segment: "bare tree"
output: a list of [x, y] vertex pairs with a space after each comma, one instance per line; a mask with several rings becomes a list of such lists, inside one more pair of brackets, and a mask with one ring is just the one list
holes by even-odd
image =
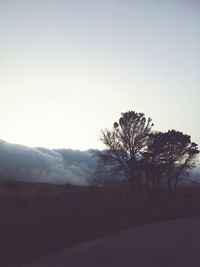
[[141, 189], [140, 165], [139, 163], [143, 153], [148, 149], [148, 143], [149, 135], [151, 131], [153, 124], [150, 118], [146, 119], [144, 113], [138, 113], [134, 111], [130, 111], [125, 113], [121, 113], [121, 118], [120, 116], [119, 122], [115, 122], [112, 129], [107, 129], [102, 131], [100, 140], [105, 144], [106, 150], [99, 153], [99, 157], [104, 163], [112, 166], [111, 170], [116, 173], [121, 172], [124, 174], [127, 179], [132, 193], [138, 193]]

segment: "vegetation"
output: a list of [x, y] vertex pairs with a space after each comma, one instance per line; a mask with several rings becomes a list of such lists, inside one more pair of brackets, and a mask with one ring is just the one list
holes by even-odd
[[165, 133], [152, 131], [153, 124], [150, 118], [146, 119], [144, 114], [132, 111], [121, 114], [119, 122], [115, 122], [113, 128], [102, 131], [101, 140], [106, 145], [106, 150], [98, 153], [100, 160], [104, 163], [112, 166], [111, 171], [115, 174], [120, 172], [124, 174], [128, 181], [131, 193], [134, 195], [150, 191], [160, 191], [161, 187], [167, 187], [169, 195], [176, 195], [179, 182], [188, 174], [188, 170], [194, 167], [199, 153], [198, 147], [196, 143], [191, 142], [191, 137], [176, 130], [171, 130]]
[[[144, 114], [131, 111], [122, 114], [119, 122], [115, 122], [113, 128], [102, 131], [101, 141], [106, 145], [106, 150], [97, 153], [101, 161], [110, 167], [105, 170], [111, 171], [112, 175], [123, 174], [126, 178], [129, 186], [118, 183], [118, 186], [84, 186], [60, 185], [14, 182], [0, 182], [0, 247], [1, 253], [0, 266], [9, 267], [17, 267], [46, 255], [51, 254], [84, 241], [112, 233], [116, 233], [122, 230], [159, 221], [194, 216], [200, 216], [200, 188], [195, 186], [177, 187], [187, 175], [189, 170], [195, 166], [199, 152], [197, 144], [193, 143], [190, 136], [175, 130], [171, 130], [164, 133], [152, 131], [153, 125], [151, 118], [146, 119]], [[173, 195], [177, 198], [168, 198]], [[176, 194], [179, 188], [178, 197]]]
[[164, 193], [160, 196], [153, 193], [132, 199], [126, 186], [112, 187], [82, 187], [67, 185], [60, 185], [12, 182], [0, 183], [0, 247], [1, 253], [0, 262], [0, 266], [5, 267], [15, 267], [35, 260], [46, 255], [52, 254], [87, 240], [111, 234], [116, 234], [121, 230], [156, 222], [166, 220], [200, 215], [200, 192], [198, 187], [192, 187], [182, 188], [180, 194], [173, 200], [168, 198]]

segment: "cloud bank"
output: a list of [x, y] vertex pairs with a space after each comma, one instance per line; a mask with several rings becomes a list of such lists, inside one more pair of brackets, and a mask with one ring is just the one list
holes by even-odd
[[[114, 185], [122, 183], [127, 180], [121, 175], [110, 176], [110, 170], [109, 166], [105, 166], [99, 165], [98, 158], [93, 155], [99, 150], [89, 150], [83, 151], [68, 149], [54, 149], [52, 150], [40, 147], [32, 148], [16, 144], [11, 144], [0, 139], [0, 180], [6, 180], [30, 182], [61, 184], [86, 185]], [[192, 171], [191, 176], [192, 180], [200, 183], [200, 167], [197, 167]]]
[[34, 182], [42, 182], [60, 184], [68, 183], [78, 185], [88, 185], [93, 178], [98, 164], [97, 158], [93, 157], [93, 150], [81, 151], [77, 150], [65, 149], [58, 149], [52, 150], [44, 148], [32, 148], [21, 145], [11, 144], [1, 140], [0, 143], [0, 176], [4, 179], [19, 181]]

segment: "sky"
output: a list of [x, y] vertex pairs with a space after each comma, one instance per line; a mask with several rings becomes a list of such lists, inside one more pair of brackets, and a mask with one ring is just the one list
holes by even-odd
[[200, 95], [200, 0], [131, 0], [18, 0], [0, 0], [0, 139], [33, 147], [37, 146], [51, 148], [68, 148], [84, 150], [91, 148], [104, 148], [99, 139], [101, 129], [112, 127], [114, 122], [119, 119], [121, 112], [132, 110], [145, 113], [146, 117], [151, 117], [155, 125], [154, 129], [164, 131], [174, 128], [192, 136], [192, 141], [200, 143], [200, 126], [199, 121], [200, 107], [199, 103]]

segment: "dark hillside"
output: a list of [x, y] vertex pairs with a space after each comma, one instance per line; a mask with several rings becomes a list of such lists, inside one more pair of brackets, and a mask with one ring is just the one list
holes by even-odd
[[198, 188], [188, 188], [181, 192], [176, 200], [169, 200], [165, 194], [158, 196], [150, 195], [134, 199], [129, 196], [129, 190], [125, 187], [82, 187], [67, 185], [59, 185], [28, 183], [21, 183], [5, 182], [0, 184], [0, 249], [1, 253], [0, 262], [0, 266], [17, 266], [53, 252], [55, 252], [74, 245], [80, 242], [133, 227], [150, 223], [176, 218], [200, 215], [200, 193]]

